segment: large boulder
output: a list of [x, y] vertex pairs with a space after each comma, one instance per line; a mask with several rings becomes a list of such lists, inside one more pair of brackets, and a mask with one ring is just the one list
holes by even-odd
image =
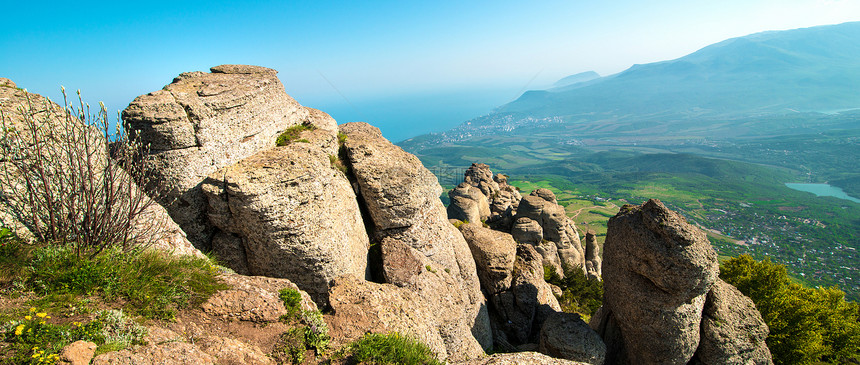
[[591, 323], [604, 340], [608, 349], [607, 364], [651, 364], [655, 363], [686, 364], [693, 356], [700, 342], [700, 326], [706, 295], [717, 279], [718, 269], [717, 257], [706, 236], [702, 231], [686, 222], [684, 218], [668, 209], [659, 200], [651, 200], [640, 206], [625, 205], [617, 215], [610, 219], [604, 250], [603, 276], [604, 282], [604, 304], [600, 314], [593, 317]]
[[540, 352], [555, 357], [597, 365], [603, 365], [606, 354], [606, 347], [598, 334], [585, 323], [578, 314], [559, 312], [548, 317], [541, 328], [540, 339]]
[[490, 216], [490, 206], [486, 196], [477, 188], [464, 182], [459, 185], [454, 189], [448, 192], [450, 200], [450, 204], [447, 209], [448, 218], [475, 223], [479, 223], [487, 220]]
[[[482, 219], [492, 227], [506, 232], [510, 230], [514, 215], [521, 196], [516, 188], [507, 184], [507, 176], [500, 174], [493, 175], [488, 165], [480, 163], [474, 163], [464, 172], [464, 182], [458, 188], [465, 186], [471, 186], [477, 189], [486, 198], [488, 211], [481, 211]], [[449, 211], [449, 218], [462, 219], [457, 217], [458, 210], [454, 207], [454, 211]], [[455, 201], [454, 197], [461, 194], [455, 194], [452, 198], [452, 206], [461, 202]], [[483, 209], [482, 203], [479, 208]]]
[[366, 278], [369, 242], [356, 198], [348, 180], [340, 171], [331, 167], [329, 157], [317, 147], [307, 143], [293, 143], [286, 146], [273, 148], [248, 157], [213, 173], [200, 185], [208, 200], [208, 218], [216, 228], [213, 250], [229, 266], [242, 273], [289, 279], [311, 295], [318, 304], [326, 306], [329, 286], [334, 278], [346, 275]]
[[485, 228], [480, 223], [467, 223], [459, 227], [470, 248], [475, 261], [482, 286], [488, 295], [493, 295], [509, 289], [512, 281], [512, 272], [516, 258], [517, 244], [509, 234]]
[[543, 240], [543, 232], [542, 228], [538, 222], [528, 217], [518, 217], [511, 228], [511, 233], [514, 239], [519, 243], [525, 243], [535, 245], [540, 244]]
[[[348, 164], [357, 184], [360, 201], [368, 212], [373, 240], [382, 246], [382, 269], [387, 283], [412, 289], [432, 310], [433, 315], [445, 318], [444, 326], [436, 327], [445, 338], [448, 351], [469, 358], [479, 355], [482, 348], [488, 348], [493, 342], [484, 298], [471, 252], [461, 233], [448, 221], [445, 209], [439, 198], [442, 189], [434, 175], [422, 165], [418, 158], [404, 151], [384, 138], [378, 129], [364, 123], [348, 123], [339, 127], [346, 136], [344, 146]], [[413, 265], [421, 265], [435, 275], [415, 275], [399, 261], [404, 257], [411, 257]], [[455, 303], [463, 303], [452, 309], [439, 302], [440, 297], [456, 298]]]
[[201, 305], [201, 309], [208, 315], [226, 318], [233, 320], [248, 321], [262, 324], [278, 322], [281, 316], [288, 314], [283, 302], [279, 295], [279, 291], [283, 289], [299, 290], [301, 297], [300, 310], [311, 311], [319, 309], [308, 293], [300, 289], [297, 285], [286, 279], [282, 279], [258, 276], [247, 276], [228, 273], [219, 275], [218, 280], [231, 288], [216, 292]]
[[701, 340], [692, 363], [705, 365], [718, 364], [753, 364], [758, 365], [773, 364], [770, 352], [765, 341], [769, 332], [768, 328], [752, 301], [731, 285], [719, 279], [707, 295], [701, 326]]
[[214, 232], [206, 217], [206, 202], [199, 185], [205, 178], [217, 170], [274, 145], [278, 135], [289, 127], [305, 123], [319, 123], [319, 128], [333, 128], [332, 122], [319, 113], [303, 107], [286, 93], [274, 70], [258, 66], [222, 65], [210, 69], [212, 73], [198, 72], [184, 72], [162, 89], [138, 97], [121, 113], [125, 127], [139, 136], [142, 142], [150, 146], [150, 158], [155, 166], [150, 172], [167, 186], [169, 192], [167, 209], [173, 219], [181, 226], [195, 246], [208, 249]]
[[[129, 174], [111, 160], [104, 135], [92, 125], [86, 125], [79, 119], [45, 97], [16, 88], [14, 83], [5, 78], [0, 87], [0, 111], [2, 111], [4, 127], [17, 132], [7, 135], [3, 143], [14, 143], [24, 151], [32, 151], [34, 141], [38, 140], [42, 145], [42, 162], [46, 168], [55, 168], [49, 176], [58, 187], [61, 180], [66, 188], [64, 193], [54, 191], [55, 197], [64, 199], [73, 195], [74, 191], [92, 188], [104, 199], [114, 201], [113, 211], [118, 213], [120, 221], [130, 213], [133, 215], [128, 232], [129, 239], [136, 244], [179, 255], [204, 256], [187, 240], [186, 235], [159, 204], [151, 199], [136, 183], [140, 181]], [[14, 165], [7, 158], [33, 159], [32, 155], [24, 154], [17, 156], [5, 155], [0, 161], [3, 166], [1, 170], [11, 174], [2, 173], [2, 195], [7, 198], [0, 210], [0, 224], [12, 228], [19, 237], [29, 240], [35, 239], [33, 221], [19, 217], [31, 217], [27, 213], [32, 207], [23, 191], [23, 176], [14, 169], [5, 169]], [[65, 217], [77, 215], [93, 206], [85, 206], [85, 199], [78, 199], [79, 204], [69, 202], [55, 207], [54, 213]], [[106, 198], [107, 194], [98, 181], [108, 183], [107, 179], [112, 179], [111, 198]], [[69, 161], [70, 156], [75, 156], [73, 161]]]

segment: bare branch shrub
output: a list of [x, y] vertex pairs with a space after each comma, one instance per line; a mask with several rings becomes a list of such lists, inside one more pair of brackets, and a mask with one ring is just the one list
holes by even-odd
[[125, 251], [139, 248], [155, 240], [161, 228], [156, 219], [151, 219], [154, 201], [138, 187], [155, 187], [145, 170], [145, 148], [130, 138], [119, 122], [114, 134], [109, 133], [109, 119], [102, 103], [97, 114], [92, 114], [88, 105], [83, 102], [78, 91], [78, 107], [70, 105], [63, 88], [64, 108], [46, 99], [34, 102], [26, 93], [26, 103], [18, 107], [15, 113], [7, 115], [0, 109], [2, 124], [0, 131], [0, 203], [8, 214], [24, 225], [39, 241], [57, 244], [73, 244], [78, 255], [95, 255], [109, 247], [118, 247]]

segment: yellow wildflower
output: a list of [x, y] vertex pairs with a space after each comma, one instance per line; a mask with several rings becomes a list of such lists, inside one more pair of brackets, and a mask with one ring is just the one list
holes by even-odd
[[47, 315], [47, 313], [43, 312], [39, 312], [41, 313], [37, 313], [36, 315], [41, 318], [45, 318]]
[[22, 334], [25, 327], [25, 325], [23, 324], [21, 324], [17, 326], [15, 330], [15, 334], [16, 336], [20, 336]]
[[32, 312], [30, 313], [36, 312], [36, 308], [35, 307], [31, 307], [29, 311]]
[[27, 320], [32, 320], [32, 316], [28, 315], [24, 317], [26, 321]]

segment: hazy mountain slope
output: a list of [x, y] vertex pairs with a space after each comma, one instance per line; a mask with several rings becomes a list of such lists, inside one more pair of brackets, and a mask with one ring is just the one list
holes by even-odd
[[826, 112], [860, 107], [860, 95], [857, 91], [860, 79], [860, 22], [837, 25], [761, 33], [727, 40], [707, 47], [679, 59], [643, 65], [636, 65], [621, 73], [591, 81], [586, 84], [541, 91], [529, 91], [515, 101], [499, 108], [496, 114], [519, 114], [538, 118], [564, 116], [570, 120], [603, 118], [640, 119], [662, 118], [683, 119], [694, 117], [746, 117], [765, 114], [804, 111]]

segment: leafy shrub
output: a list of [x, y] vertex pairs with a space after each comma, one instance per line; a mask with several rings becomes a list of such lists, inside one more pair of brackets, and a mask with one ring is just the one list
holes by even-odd
[[286, 360], [293, 364], [300, 364], [304, 362], [304, 356], [307, 349], [305, 342], [305, 327], [295, 327], [280, 335], [278, 344], [273, 354], [277, 358], [286, 358]]
[[[107, 248], [118, 247], [126, 252], [148, 243], [162, 233], [162, 224], [148, 220], [147, 224], [139, 224], [155, 201], [148, 197], [161, 198], [162, 187], [147, 173], [149, 160], [142, 158], [148, 150], [134, 139], [118, 124], [115, 133], [110, 133], [107, 112], [102, 103], [97, 114], [93, 115], [78, 93], [78, 108], [69, 103], [63, 89], [64, 107], [60, 109], [46, 99], [40, 103], [29, 100], [13, 114], [0, 113], [0, 150], [6, 163], [0, 164], [0, 208], [25, 225], [40, 243], [73, 244], [78, 255], [88, 254], [92, 256]], [[151, 190], [145, 193], [137, 187], [146, 187]]]
[[298, 141], [299, 142], [310, 142], [305, 139], [300, 140], [301, 133], [304, 131], [311, 131], [317, 128], [311, 124], [301, 124], [294, 126], [288, 128], [277, 137], [276, 142], [276, 146], [285, 146], [292, 142]]
[[348, 352], [351, 353], [351, 358], [356, 361], [361, 363], [384, 364], [403, 364], [414, 365], [423, 364], [442, 365], [436, 356], [428, 346], [413, 338], [402, 335], [396, 332], [392, 332], [387, 334], [368, 334], [349, 346]]
[[313, 349], [318, 353], [324, 353], [328, 348], [331, 337], [328, 334], [328, 327], [319, 311], [315, 310], [316, 311], [303, 311], [301, 315], [302, 321], [306, 326], [305, 329], [305, 343], [308, 349]]
[[301, 295], [299, 291], [294, 289], [288, 288], [284, 288], [279, 291], [279, 298], [283, 301], [288, 313], [286, 319], [291, 319], [297, 317], [301, 311]]
[[758, 261], [746, 254], [728, 260], [721, 265], [721, 278], [752, 299], [771, 332], [766, 340], [775, 364], [789, 364], [812, 363], [820, 361], [838, 363], [856, 361], [860, 358], [860, 309], [857, 303], [845, 301], [843, 292], [834, 287], [828, 288], [808, 288], [791, 281], [784, 266], [773, 263], [768, 260]]
[[562, 295], [558, 297], [560, 306], [564, 312], [575, 313], [581, 314], [586, 321], [591, 317], [602, 304], [603, 294], [603, 285], [600, 280], [588, 278], [581, 267], [573, 267], [565, 266], [563, 270], [564, 278], [561, 278], [553, 267], [549, 266], [544, 266], [544, 278], [546, 282], [558, 286], [562, 291]]
[[347, 139], [347, 135], [345, 133], [339, 132], [338, 131], [337, 136], [339, 146], [343, 146]]

